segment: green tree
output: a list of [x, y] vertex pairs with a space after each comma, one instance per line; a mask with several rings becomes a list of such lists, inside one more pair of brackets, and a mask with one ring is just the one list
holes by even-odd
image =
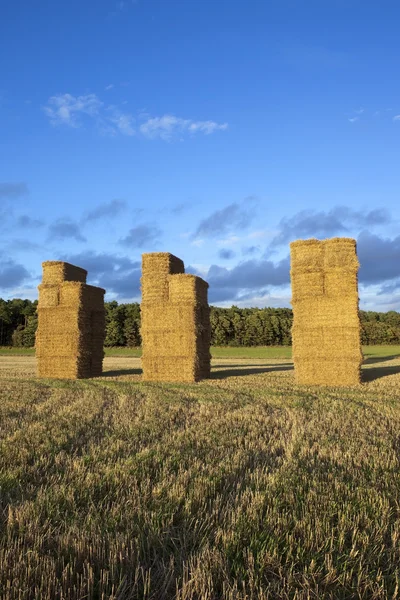
[[125, 318], [124, 325], [124, 334], [127, 347], [139, 347], [141, 344], [140, 325], [141, 321], [140, 316], [140, 306], [138, 303], [126, 304]]

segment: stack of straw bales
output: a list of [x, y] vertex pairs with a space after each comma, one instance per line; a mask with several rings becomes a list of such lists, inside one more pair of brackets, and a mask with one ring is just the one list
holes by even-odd
[[356, 253], [356, 241], [348, 238], [334, 238], [323, 241], [313, 239], [296, 241], [291, 244], [291, 270], [293, 317], [293, 356], [297, 383], [305, 384], [328, 385], [355, 385], [360, 383], [360, 371], [362, 360], [358, 303], [358, 283], [357, 276], [359, 264]]
[[142, 255], [142, 281], [141, 330], [143, 348], [142, 363], [144, 380], [153, 381], [172, 381], [193, 382], [210, 376], [210, 317], [207, 296], [208, 284], [199, 277], [184, 273], [184, 264], [180, 259], [169, 253], [150, 253]]
[[36, 336], [36, 353], [39, 377], [46, 377], [76, 379], [98, 376], [102, 374], [103, 349], [105, 334], [104, 290], [86, 284], [87, 271], [65, 262], [57, 261], [43, 262], [43, 278], [39, 288], [38, 319], [38, 328]]

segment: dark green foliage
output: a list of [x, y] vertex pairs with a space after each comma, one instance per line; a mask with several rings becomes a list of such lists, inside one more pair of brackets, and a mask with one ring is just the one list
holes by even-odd
[[35, 344], [35, 337], [38, 321], [36, 314], [27, 317], [26, 325], [18, 325], [14, 331], [12, 335], [12, 345], [15, 347], [33, 347]]
[[[29, 326], [31, 339], [34, 345], [34, 337], [32, 338], [32, 326], [33, 328], [33, 335], [36, 329], [36, 326], [30, 318], [32, 317], [36, 318], [37, 301], [32, 302], [31, 300], [13, 299], [7, 301], [0, 299], [0, 346], [7, 346], [14, 345], [13, 339], [13, 334], [17, 329], [20, 331], [25, 330]], [[20, 335], [15, 338], [20, 339]], [[25, 343], [20, 345], [26, 345]]]
[[140, 346], [141, 342], [140, 331], [140, 306], [138, 303], [126, 304], [119, 304], [115, 301], [105, 303], [106, 313], [106, 332], [105, 347], [125, 346], [132, 347]]
[[[211, 307], [211, 325], [212, 333], [211, 342], [213, 346], [249, 347], [254, 346], [291, 346], [292, 309], [286, 308], [240, 308], [233, 306], [229, 308]], [[16, 299], [7, 301], [0, 299], [0, 346], [9, 346], [28, 347], [34, 345], [34, 337], [37, 325], [36, 309], [38, 301]], [[140, 325], [140, 303], [120, 304], [113, 300], [105, 304], [106, 310], [106, 347], [137, 347], [141, 346]], [[360, 311], [362, 345], [391, 344], [400, 344], [400, 313], [393, 311], [382, 313], [371, 311]]]
[[212, 345], [219, 346], [228, 345], [232, 346], [283, 345], [291, 345], [292, 310], [287, 308], [247, 308], [241, 309], [233, 305], [230, 309], [211, 307]]

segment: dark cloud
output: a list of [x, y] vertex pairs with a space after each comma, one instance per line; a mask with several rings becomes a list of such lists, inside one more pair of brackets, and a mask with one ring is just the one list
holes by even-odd
[[14, 253], [38, 252], [42, 253], [47, 250], [41, 245], [31, 241], [25, 238], [12, 238], [6, 243], [5, 248], [8, 253]]
[[247, 247], [243, 247], [242, 250], [242, 255], [246, 256], [253, 255], [258, 252], [260, 252], [260, 247], [258, 246], [251, 246]]
[[368, 212], [364, 211], [356, 211], [344, 206], [338, 206], [327, 212], [323, 211], [304, 210], [297, 213], [289, 218], [283, 218], [280, 222], [279, 226], [280, 232], [271, 242], [271, 246], [276, 246], [282, 244], [301, 238], [334, 236], [335, 235], [348, 232], [350, 228], [362, 228], [385, 224], [390, 221], [390, 217], [388, 213], [385, 209], [376, 209]]
[[394, 279], [400, 277], [400, 235], [393, 239], [383, 238], [368, 231], [362, 231], [358, 238], [357, 245], [357, 251], [360, 263], [359, 282], [366, 284], [375, 284]]
[[25, 182], [0, 182], [0, 199], [16, 199], [27, 194], [28, 194], [28, 188]]
[[[195, 238], [204, 237], [211, 237], [225, 233], [233, 228], [241, 229], [247, 227], [253, 219], [254, 215], [253, 204], [251, 209], [243, 204], [233, 203], [224, 208], [214, 212], [208, 217], [200, 222], [193, 237]], [[253, 200], [250, 198], [248, 204]]]
[[86, 238], [81, 234], [79, 226], [77, 223], [67, 218], [59, 219], [49, 226], [49, 240], [57, 240], [74, 239], [80, 242], [86, 242]]
[[185, 273], [186, 273], [203, 277], [203, 276], [197, 268], [191, 265], [187, 265], [189, 266], [185, 266]]
[[83, 218], [83, 222], [93, 222], [105, 218], [112, 218], [116, 216], [122, 212], [126, 209], [126, 202], [122, 200], [114, 199], [108, 203], [104, 203], [99, 205], [94, 209], [88, 212]]
[[223, 248], [219, 250], [218, 255], [221, 259], [225, 259], [226, 260], [231, 259], [235, 257], [235, 252], [232, 250]]
[[131, 298], [137, 298], [140, 294], [141, 261], [134, 261], [127, 257], [115, 255], [107, 253], [97, 253], [90, 251], [59, 258], [66, 261], [84, 268], [88, 271], [88, 283], [100, 286], [105, 289], [108, 293], [112, 293], [124, 299]]
[[2, 257], [1, 256], [0, 263], [0, 289], [6, 290], [11, 289], [22, 284], [26, 279], [30, 279], [30, 275], [23, 265], [16, 263], [14, 260]]
[[191, 204], [192, 203], [180, 203], [170, 208], [169, 211], [172, 214], [176, 216], [180, 215], [190, 208]]
[[216, 265], [212, 265], [209, 270], [206, 279], [210, 286], [210, 302], [233, 301], [243, 296], [241, 295], [261, 295], [267, 293], [268, 286], [282, 286], [290, 284], [290, 265], [289, 256], [277, 263], [267, 260], [250, 260], [239, 263], [236, 267], [229, 269]]
[[386, 295], [393, 294], [398, 291], [400, 290], [400, 279], [398, 279], [388, 284], [383, 285], [378, 293], [378, 295]]
[[30, 228], [34, 229], [42, 227], [44, 225], [43, 221], [35, 219], [32, 218], [27, 215], [22, 215], [18, 217], [17, 222], [17, 226], [24, 228]]
[[120, 244], [134, 248], [141, 248], [147, 245], [156, 243], [161, 233], [158, 227], [154, 226], [146, 225], [140, 225], [136, 227], [131, 229], [130, 229], [127, 236], [119, 241]]

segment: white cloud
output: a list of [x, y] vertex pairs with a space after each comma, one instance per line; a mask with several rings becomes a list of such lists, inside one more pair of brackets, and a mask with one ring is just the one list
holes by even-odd
[[235, 244], [243, 239], [246, 239], [235, 235], [231, 235], [223, 239], [217, 240], [217, 245], [222, 246], [232, 245]]
[[146, 137], [153, 139], [158, 137], [164, 140], [169, 141], [174, 138], [185, 133], [194, 134], [199, 132], [208, 135], [218, 130], [225, 130], [229, 127], [227, 123], [219, 124], [213, 121], [194, 121], [190, 119], [185, 119], [177, 117], [173, 115], [165, 115], [161, 117], [155, 117], [147, 119], [140, 127], [140, 132]]
[[114, 88], [114, 84], [110, 84], [106, 86], [105, 89], [106, 91], [110, 90]]
[[394, 121], [400, 121], [400, 114], [395, 116], [393, 118]]
[[359, 120], [359, 117], [354, 117], [352, 118], [348, 118], [348, 121], [352, 123], [353, 123]]
[[218, 130], [225, 130], [229, 127], [227, 123], [219, 124], [215, 122], [211, 121], [201, 121], [197, 122], [192, 122], [189, 127], [189, 132], [200, 132], [204, 133], [208, 135]]
[[[78, 96], [66, 93], [50, 97], [44, 109], [45, 114], [49, 117], [51, 124], [55, 126], [62, 125], [75, 128], [82, 126], [84, 118], [94, 120], [97, 129], [103, 134], [112, 135], [120, 134], [130, 136], [140, 133], [147, 138], [154, 139], [158, 138], [168, 141], [180, 136], [200, 133], [209, 135], [218, 130], [225, 130], [229, 127], [227, 123], [220, 124], [210, 120], [204, 121], [197, 121], [176, 117], [172, 115], [165, 115], [161, 117], [151, 117], [142, 113], [139, 118], [145, 120], [137, 130], [133, 114], [122, 112], [116, 105], [107, 105], [99, 99], [96, 94], [90, 94]], [[108, 90], [112, 88], [114, 84], [110, 84], [104, 89]]]
[[53, 125], [58, 125], [63, 124], [72, 127], [78, 127], [80, 123], [79, 118], [80, 115], [86, 115], [90, 117], [97, 117], [103, 104], [95, 94], [90, 94], [76, 97], [67, 93], [50, 97], [47, 104], [44, 108], [44, 110]]
[[259, 230], [253, 231], [246, 235], [238, 236], [233, 234], [228, 236], [223, 239], [220, 239], [216, 242], [218, 246], [230, 246], [239, 243], [247, 242], [250, 240], [268, 238], [272, 238], [277, 232], [269, 230]]
[[196, 247], [200, 247], [204, 245], [205, 241], [204, 239], [196, 239], [192, 241], [191, 244], [192, 245]]
[[118, 131], [124, 135], [133, 136], [136, 132], [134, 126], [134, 119], [131, 114], [123, 113], [116, 111], [112, 117], [110, 117], [110, 121], [114, 124]]

